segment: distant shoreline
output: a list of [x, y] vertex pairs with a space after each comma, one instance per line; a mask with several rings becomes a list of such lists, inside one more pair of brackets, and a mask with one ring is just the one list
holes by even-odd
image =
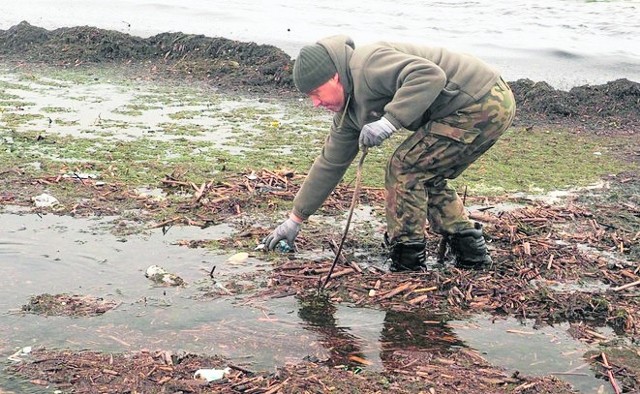
[[[53, 66], [68, 67], [107, 64], [117, 65], [147, 73], [152, 69], [158, 76], [202, 81], [220, 89], [248, 93], [264, 93], [277, 91], [292, 96], [300, 96], [293, 86], [291, 72], [294, 60], [281, 49], [274, 46], [182, 33], [163, 33], [147, 38], [136, 37], [125, 33], [85, 26], [48, 30], [23, 22], [6, 30], [0, 30], [0, 55], [6, 61], [12, 61], [30, 65], [39, 63]], [[535, 123], [551, 123], [580, 131], [608, 134], [615, 132], [634, 134], [640, 129], [640, 83], [624, 79], [616, 79], [600, 85], [581, 85], [566, 91], [553, 88], [549, 83], [524, 78], [509, 82], [516, 96], [519, 111], [515, 122], [527, 127]]]

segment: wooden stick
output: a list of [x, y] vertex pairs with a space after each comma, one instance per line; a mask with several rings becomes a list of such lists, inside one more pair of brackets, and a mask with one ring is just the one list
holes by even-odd
[[291, 378], [287, 378], [282, 382], [276, 385], [275, 387], [271, 388], [266, 392], [263, 394], [273, 394], [279, 391], [282, 387], [286, 387], [286, 386], [288, 382]]
[[425, 294], [420, 296], [419, 296], [412, 299], [407, 302], [412, 305], [418, 304], [424, 301], [429, 298], [429, 295]]
[[[333, 274], [333, 278], [335, 278], [347, 275], [356, 272], [351, 268], [350, 267], [340, 271], [336, 272]], [[321, 280], [324, 280], [325, 285], [328, 280], [329, 276], [333, 273], [329, 272], [329, 274], [325, 277], [321, 278]]]
[[342, 238], [335, 257], [330, 270], [325, 280], [321, 284], [318, 290], [321, 291], [325, 288], [339, 259], [340, 259], [342, 250], [347, 236], [354, 209], [357, 202], [360, 189], [361, 185], [361, 181], [362, 169], [363, 163], [368, 151], [367, 147], [363, 147], [361, 156], [358, 164], [356, 178], [356, 184], [352, 200], [350, 209], [345, 227]]
[[469, 218], [478, 221], [489, 223], [497, 223], [501, 220], [498, 218], [481, 212], [473, 211], [469, 213]]
[[277, 384], [268, 388], [268, 391], [265, 392], [265, 394], [274, 394], [280, 390], [284, 385], [284, 384], [288, 382], [289, 378], [287, 378], [284, 382]]
[[551, 372], [550, 375], [554, 375], [571, 376], [589, 376], [589, 375], [585, 373], [569, 372]]
[[192, 203], [194, 204], [200, 201], [204, 195], [207, 185], [206, 183], [202, 183], [201, 187], [197, 187], [196, 185], [192, 183], [192, 187], [196, 190]]
[[407, 282], [405, 283], [400, 285], [394, 289], [390, 291], [383, 296], [382, 295], [381, 300], [390, 298], [400, 293], [401, 293], [409, 288], [411, 284], [411, 282]]
[[640, 280], [637, 280], [637, 281], [620, 286], [612, 289], [614, 291], [618, 291], [625, 290], [625, 289], [640, 285]]
[[240, 371], [248, 375], [254, 375], [255, 373], [255, 372], [234, 364], [228, 364], [228, 367], [232, 369]]
[[363, 272], [361, 268], [359, 266], [355, 261], [351, 261], [350, 263], [349, 261], [349, 266], [353, 268], [356, 272], [361, 273]]
[[433, 287], [423, 288], [415, 288], [417, 289], [413, 290], [413, 293], [418, 293], [429, 292], [433, 291], [438, 290], [438, 286], [431, 286]]
[[333, 252], [337, 257], [340, 264], [342, 264], [346, 265], [347, 263], [346, 259], [342, 253], [340, 251], [339, 255], [338, 252], [337, 254], [339, 247], [333, 239], [330, 239], [329, 244], [330, 247]]
[[191, 186], [191, 184], [190, 182], [178, 181], [168, 179], [164, 179], [160, 182], [171, 185], [184, 186]]
[[590, 335], [594, 337], [602, 340], [606, 340], [608, 339], [606, 336], [592, 330], [586, 329], [585, 328], [585, 332]]
[[604, 365], [607, 370], [607, 375], [608, 373], [609, 380], [616, 394], [620, 394], [621, 392], [617, 384], [614, 375], [613, 377], [613, 372], [611, 371], [611, 367], [608, 362], [605, 354], [604, 351], [601, 355]]
[[171, 224], [176, 221], [180, 219], [179, 217], [175, 217], [170, 219], [169, 219], [151, 226], [151, 228], [156, 228], [163, 227], [167, 225]]

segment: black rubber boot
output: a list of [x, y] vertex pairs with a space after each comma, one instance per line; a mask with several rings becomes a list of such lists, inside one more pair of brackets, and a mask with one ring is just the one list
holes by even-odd
[[451, 250], [455, 258], [455, 266], [463, 268], [481, 268], [492, 264], [492, 259], [488, 254], [486, 245], [482, 230], [482, 224], [475, 222], [474, 228], [464, 230], [458, 233], [451, 234], [448, 239]]
[[390, 271], [394, 272], [411, 271], [418, 271], [426, 267], [426, 241], [417, 241], [397, 242], [389, 243], [385, 233], [385, 241], [389, 248], [389, 256], [391, 260]]

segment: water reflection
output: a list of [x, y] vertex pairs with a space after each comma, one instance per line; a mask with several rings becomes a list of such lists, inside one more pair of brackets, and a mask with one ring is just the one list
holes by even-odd
[[[370, 310], [367, 316], [359, 316], [365, 320], [356, 321], [350, 326], [344, 325], [340, 315], [340, 311], [325, 295], [298, 297], [300, 308], [297, 315], [304, 321], [304, 327], [318, 335], [318, 340], [328, 351], [330, 357], [326, 361], [330, 366], [342, 365], [352, 367], [367, 367], [374, 370], [395, 370], [403, 354], [410, 354], [414, 357], [451, 354], [457, 348], [466, 346], [446, 324], [441, 323], [438, 318], [423, 312], [381, 311]], [[349, 308], [356, 314], [362, 308]]]
[[[333, 304], [326, 296], [297, 297], [300, 308], [298, 314], [305, 329], [316, 334], [318, 343], [326, 350], [327, 359], [319, 360], [330, 365], [354, 369], [364, 368], [375, 371], [394, 371], [415, 360], [430, 360], [436, 357], [445, 357], [462, 349], [470, 349], [481, 354], [492, 365], [526, 375], [548, 376], [553, 375], [571, 384], [581, 392], [611, 393], [607, 383], [595, 377], [588, 361], [583, 358], [584, 353], [597, 347], [572, 338], [568, 331], [569, 323], [534, 328], [534, 321], [523, 321], [511, 318], [498, 319], [488, 315], [480, 315], [468, 320], [446, 322], [426, 311], [405, 312], [401, 311], [381, 311]], [[606, 335], [614, 335], [609, 331]]]
[[327, 296], [322, 295], [299, 298], [300, 308], [297, 315], [305, 322], [304, 326], [313, 332], [319, 335], [318, 342], [322, 344], [329, 352], [329, 364], [334, 365], [347, 365], [353, 362], [354, 358], [361, 360], [365, 360], [366, 356], [363, 352], [361, 339], [352, 334], [349, 327], [339, 327], [335, 316], [336, 308]]

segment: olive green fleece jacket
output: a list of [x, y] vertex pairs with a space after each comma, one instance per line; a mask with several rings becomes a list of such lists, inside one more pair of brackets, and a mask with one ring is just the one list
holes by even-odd
[[344, 110], [334, 116], [330, 132], [326, 139], [321, 153], [316, 159], [294, 201], [293, 214], [305, 220], [320, 207], [342, 178], [359, 151], [359, 134], [365, 124], [378, 120], [383, 116], [396, 127], [415, 131], [429, 121], [439, 119], [475, 102], [488, 92], [499, 78], [499, 73], [478, 59], [466, 54], [456, 53], [443, 48], [400, 43], [380, 42], [356, 48], [352, 40], [348, 36], [340, 35], [326, 38], [318, 41], [328, 52], [335, 65], [345, 92], [345, 102], [349, 104]]

